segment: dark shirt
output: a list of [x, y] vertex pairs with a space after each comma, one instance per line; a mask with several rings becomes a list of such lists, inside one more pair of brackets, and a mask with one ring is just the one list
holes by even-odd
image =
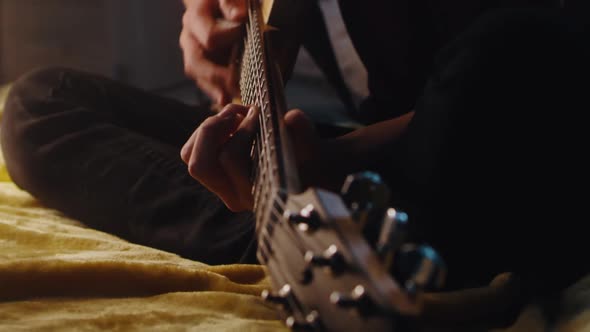
[[559, 6], [559, 0], [450, 0], [445, 1], [435, 0], [403, 0], [399, 1], [389, 0], [339, 0], [342, 15], [354, 45], [368, 71], [370, 96], [363, 104], [359, 113], [367, 123], [391, 118], [412, 111], [432, 70], [437, 52], [459, 34], [466, 29], [481, 15], [488, 11], [499, 8], [518, 7], [536, 7]]

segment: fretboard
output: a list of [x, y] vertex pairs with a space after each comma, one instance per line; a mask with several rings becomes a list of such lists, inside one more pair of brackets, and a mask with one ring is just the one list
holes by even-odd
[[266, 34], [259, 0], [250, 0], [249, 5], [249, 19], [246, 26], [241, 65], [240, 84], [241, 101], [245, 105], [256, 105], [259, 109], [259, 130], [252, 147], [253, 171], [252, 177], [253, 183], [252, 191], [254, 198], [254, 210], [257, 220], [257, 230], [269, 223], [275, 222], [281, 218], [286, 198], [289, 193], [295, 193], [299, 191], [299, 182], [289, 139], [282, 120], [286, 111], [286, 105], [283, 93], [284, 83], [277, 65], [274, 61]]

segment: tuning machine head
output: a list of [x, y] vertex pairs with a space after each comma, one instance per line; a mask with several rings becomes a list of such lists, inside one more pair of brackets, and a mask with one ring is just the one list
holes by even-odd
[[286, 326], [295, 331], [309, 331], [320, 330], [320, 316], [318, 312], [314, 310], [305, 316], [305, 319], [302, 321], [298, 321], [294, 316], [290, 316], [286, 319], [285, 324]]
[[289, 211], [285, 211], [284, 216], [290, 223], [296, 225], [299, 230], [306, 232], [315, 230], [321, 226], [321, 219], [318, 213], [315, 208], [312, 204], [309, 204], [306, 206], [297, 213]]
[[321, 254], [319, 256], [312, 251], [307, 251], [305, 254], [304, 259], [308, 266], [326, 267], [330, 269], [332, 272], [337, 273], [341, 271], [346, 268], [347, 264], [345, 259], [338, 249], [337, 245], [332, 245]]
[[341, 195], [344, 202], [349, 208], [353, 218], [362, 228], [374, 218], [380, 218], [388, 206], [391, 195], [389, 189], [380, 176], [373, 172], [362, 172], [354, 174], [348, 176], [341, 190]]
[[409, 217], [405, 212], [391, 208], [385, 212], [381, 226], [381, 228], [377, 244], [377, 251], [380, 256], [383, 256], [386, 252], [397, 250], [403, 243], [405, 241], [408, 234], [409, 222]]
[[307, 284], [312, 281], [313, 278], [314, 268], [323, 268], [324, 270], [336, 275], [341, 273], [349, 267], [344, 256], [341, 254], [336, 245], [332, 245], [321, 254], [316, 254], [312, 251], [307, 251], [304, 256], [304, 260], [306, 264], [301, 276], [300, 281], [303, 284]]
[[285, 306], [289, 306], [289, 300], [292, 295], [292, 287], [288, 284], [286, 284], [275, 294], [268, 290], [263, 290], [261, 294], [262, 299], [267, 302]]
[[360, 313], [364, 315], [371, 313], [378, 313], [377, 306], [367, 293], [365, 289], [362, 285], [357, 285], [350, 294], [345, 294], [338, 292], [333, 292], [330, 297], [330, 302], [342, 308], [347, 308], [356, 309]]
[[437, 252], [432, 247], [425, 245], [418, 246], [410, 244], [405, 244], [395, 254], [393, 270], [394, 277], [405, 287], [407, 292], [411, 294], [421, 291], [427, 291], [436, 290], [442, 287], [446, 278], [446, 266], [444, 262]]

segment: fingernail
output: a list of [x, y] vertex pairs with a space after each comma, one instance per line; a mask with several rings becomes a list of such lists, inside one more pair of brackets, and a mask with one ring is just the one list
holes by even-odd
[[252, 117], [256, 114], [257, 110], [257, 106], [253, 105], [255, 106], [251, 106], [248, 112], [247, 117]]
[[188, 152], [188, 148], [189, 148], [187, 144], [185, 144], [182, 148], [180, 154], [181, 160], [188, 162], [188, 155], [187, 157]]
[[224, 113], [220, 115], [219, 115], [222, 119], [227, 120], [232, 120], [238, 118], [238, 115], [240, 115], [233, 110]]
[[232, 113], [230, 109], [226, 108], [217, 114], [218, 117], [223, 118], [227, 118], [232, 116]]
[[225, 105], [225, 107], [223, 107], [221, 111], [219, 111], [216, 115], [222, 118], [232, 117], [232, 114], [234, 114], [234, 111], [231, 105]]

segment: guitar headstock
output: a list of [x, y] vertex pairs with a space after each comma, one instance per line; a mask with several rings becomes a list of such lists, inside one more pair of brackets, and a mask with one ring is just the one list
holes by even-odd
[[[289, 196], [283, 209], [283, 215], [268, 222], [258, 230], [259, 241], [258, 258], [269, 270], [273, 289], [263, 292], [263, 298], [280, 306], [286, 314], [285, 323], [294, 330], [329, 331], [365, 330], [370, 331], [394, 331], [399, 316], [415, 316], [421, 313], [421, 291], [440, 287], [444, 281], [445, 271], [444, 263], [432, 248], [425, 246], [417, 246], [405, 243], [405, 236], [409, 219], [407, 214], [387, 206], [389, 191], [375, 173], [362, 173], [350, 176], [343, 187], [342, 194], [316, 189], [310, 189], [302, 194]], [[365, 230], [370, 226], [379, 230], [372, 240]]]

